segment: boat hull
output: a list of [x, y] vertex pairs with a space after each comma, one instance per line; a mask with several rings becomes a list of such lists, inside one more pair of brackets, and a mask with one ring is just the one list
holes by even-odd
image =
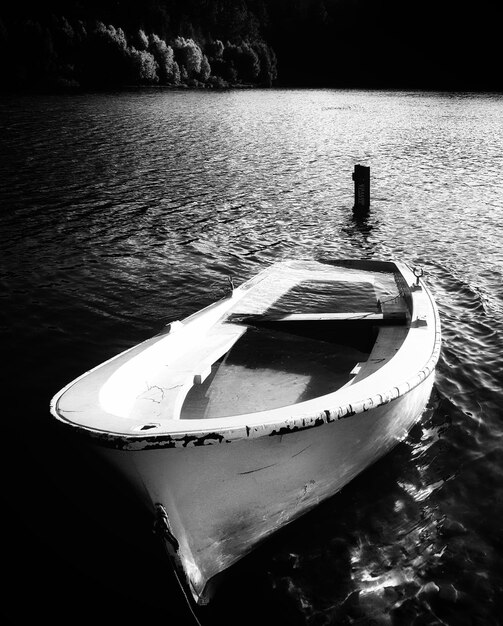
[[152, 508], [166, 512], [169, 531], [167, 545], [179, 572], [197, 603], [204, 604], [210, 601], [215, 578], [248, 553], [259, 543], [284, 526], [337, 492], [356, 476], [388, 452], [403, 439], [422, 414], [430, 396], [434, 379], [433, 371], [416, 387], [385, 404], [320, 426], [244, 440], [178, 448], [174, 447], [129, 451], [101, 448], [101, 452], [134, 483]]

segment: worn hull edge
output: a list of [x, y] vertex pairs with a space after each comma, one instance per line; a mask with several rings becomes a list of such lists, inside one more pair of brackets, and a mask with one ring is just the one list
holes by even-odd
[[[408, 393], [422, 383], [434, 370], [439, 358], [441, 349], [441, 339], [440, 320], [436, 303], [424, 283], [418, 279], [418, 284], [427, 296], [433, 313], [435, 338], [431, 354], [425, 365], [413, 376], [382, 392], [352, 404], [326, 408], [314, 414], [295, 418], [287, 417], [279, 422], [252, 426], [242, 426], [223, 428], [213, 431], [207, 429], [182, 433], [138, 435], [118, 433], [92, 428], [69, 421], [58, 413], [58, 400], [75, 381], [68, 384], [53, 397], [50, 404], [50, 412], [65, 428], [102, 446], [122, 450], [135, 450], [163, 448], [183, 448], [221, 443], [229, 443], [259, 437], [296, 432], [350, 417], [388, 403]], [[405, 269], [410, 271], [408, 267], [399, 262], [391, 264], [403, 275]], [[344, 262], [334, 260], [335, 264]], [[378, 262], [385, 265], [389, 262]], [[206, 308], [212, 308], [213, 304]]]
[[[89, 428], [66, 421], [57, 413], [56, 406], [59, 394], [51, 402], [51, 412], [60, 422], [80, 435], [89, 437], [101, 445], [112, 448], [132, 451], [146, 449], [198, 446], [232, 442], [257, 437], [291, 433], [319, 426], [365, 412], [398, 399], [418, 386], [433, 372], [440, 355], [441, 340], [438, 322], [434, 348], [429, 359], [422, 369], [417, 372], [415, 376], [385, 391], [354, 404], [328, 408], [311, 416], [299, 418], [288, 418], [278, 423], [259, 426], [222, 429], [216, 432], [201, 431], [175, 435], [127, 436]], [[435, 307], [436, 318], [438, 321], [438, 314]]]

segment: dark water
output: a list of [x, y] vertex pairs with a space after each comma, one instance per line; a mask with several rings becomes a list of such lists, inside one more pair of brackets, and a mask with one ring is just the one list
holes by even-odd
[[[0, 103], [1, 338], [6, 372], [3, 376], [2, 525], [1, 564], [5, 578], [0, 609], [7, 623], [77, 623], [79, 618], [100, 623], [191, 624], [151, 529], [151, 520], [101, 466], [55, 428], [47, 411], [51, 395], [76, 375], [158, 331], [169, 320], [180, 318], [213, 301], [225, 287], [228, 272], [239, 283], [271, 262], [287, 258], [347, 257], [398, 258], [423, 265], [442, 317], [444, 344], [433, 396], [423, 420], [395, 450], [319, 509], [287, 528], [240, 565], [219, 594], [205, 624], [380, 624], [500, 624], [503, 607], [503, 368], [501, 358], [503, 335], [503, 96], [486, 94], [332, 91], [255, 91], [214, 93], [150, 90], [96, 95], [4, 98]], [[355, 162], [372, 166], [372, 208], [367, 220], [354, 220], [351, 173]]]

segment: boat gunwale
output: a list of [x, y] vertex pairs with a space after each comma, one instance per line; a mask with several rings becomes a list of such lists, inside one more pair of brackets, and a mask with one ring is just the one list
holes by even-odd
[[[355, 402], [341, 405], [306, 415], [285, 418], [280, 421], [251, 426], [245, 425], [231, 425], [215, 429], [210, 426], [204, 429], [167, 433], [116, 433], [98, 429], [69, 421], [58, 413], [57, 404], [59, 399], [70, 386], [93, 370], [86, 372], [59, 391], [51, 401], [50, 409], [52, 414], [63, 425], [80, 436], [89, 437], [101, 446], [129, 451], [168, 448], [182, 448], [221, 443], [229, 443], [266, 436], [282, 435], [324, 425], [362, 413], [390, 403], [405, 395], [417, 387], [433, 373], [440, 355], [441, 344], [440, 320], [437, 306], [430, 292], [422, 280], [418, 279], [421, 290], [428, 298], [434, 320], [434, 339], [431, 354], [424, 366], [411, 377], [385, 391]], [[404, 279], [403, 269], [411, 271], [406, 263], [368, 260], [362, 262], [370, 264], [369, 269], [379, 265], [393, 268]], [[197, 312], [190, 317], [197, 315], [217, 304], [220, 300]], [[132, 350], [140, 345], [149, 341], [149, 339], [125, 351]], [[339, 261], [328, 261], [327, 263], [337, 265]], [[247, 284], [256, 281], [254, 276]], [[259, 411], [249, 415], [260, 415]], [[353, 262], [349, 260], [340, 265]], [[286, 411], [289, 407], [280, 407]], [[123, 353], [109, 360], [118, 358]]]

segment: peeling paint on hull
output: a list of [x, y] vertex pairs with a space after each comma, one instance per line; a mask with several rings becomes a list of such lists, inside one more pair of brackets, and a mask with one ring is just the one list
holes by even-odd
[[129, 473], [136, 473], [147, 490], [151, 503], [162, 503], [168, 514], [173, 534], [180, 545], [176, 560], [196, 602], [203, 604], [211, 600], [212, 580], [256, 547], [262, 540], [336, 493], [357, 475], [389, 451], [403, 439], [422, 413], [430, 395], [434, 376], [430, 376], [411, 392], [388, 403], [346, 419], [325, 423], [321, 427], [278, 432], [268, 437], [244, 440], [231, 445], [142, 450], [131, 452], [109, 449], [105, 452], [110, 460], [124, 470], [125, 465], [129, 465]]

